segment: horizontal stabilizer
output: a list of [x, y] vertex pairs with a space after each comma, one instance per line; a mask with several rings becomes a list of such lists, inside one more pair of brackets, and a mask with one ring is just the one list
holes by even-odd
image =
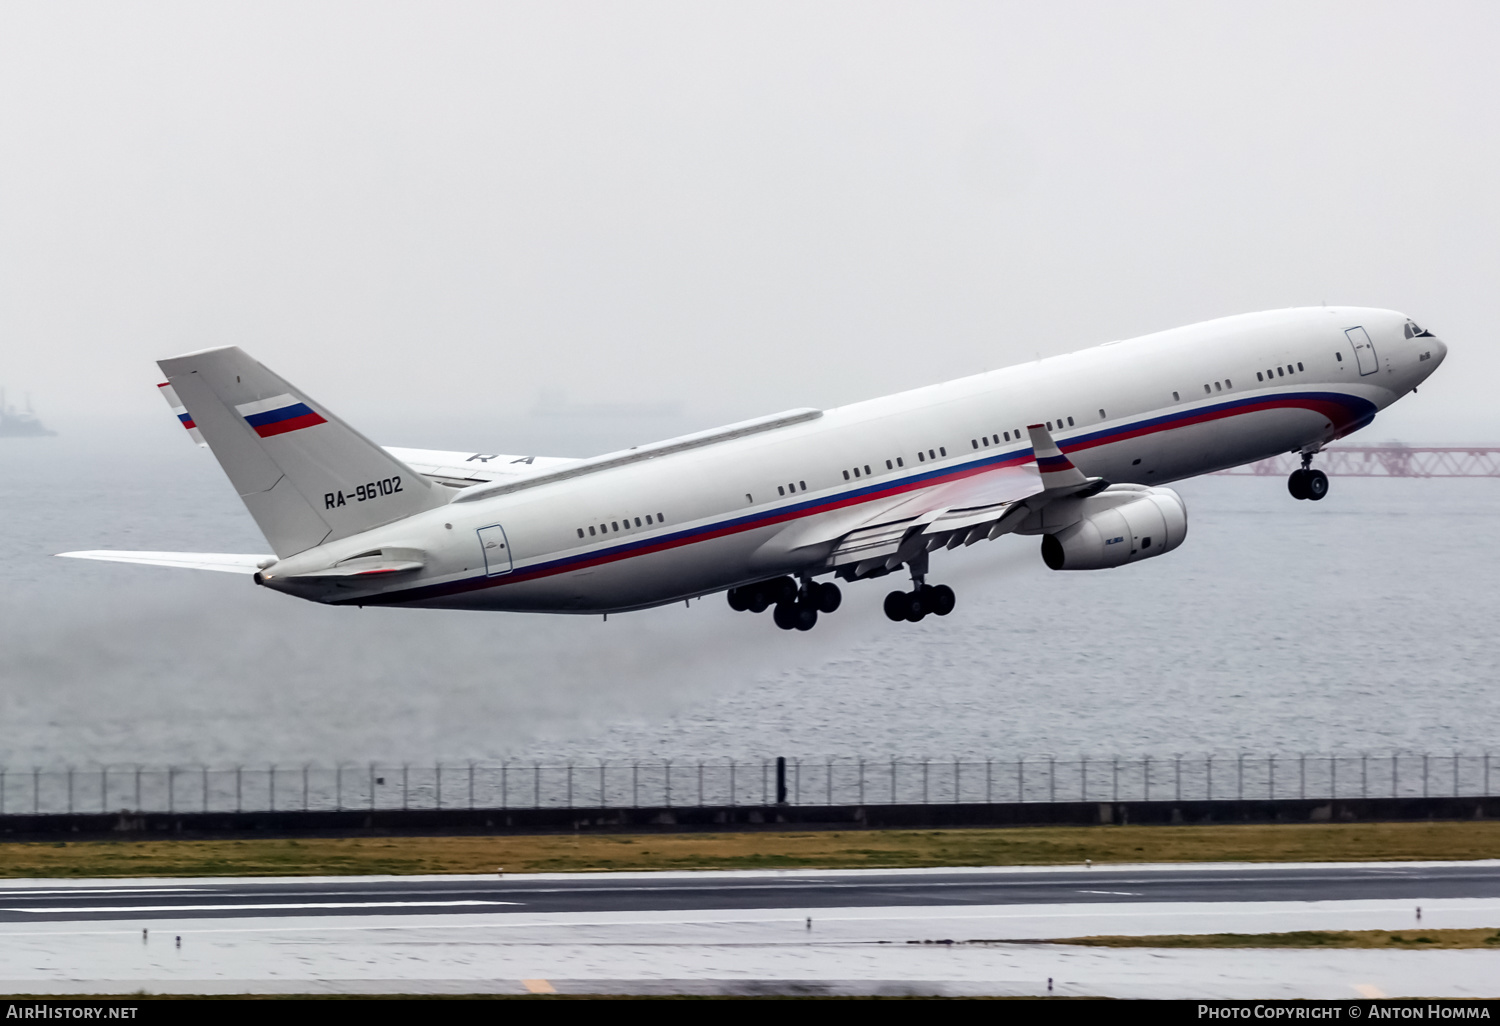
[[579, 461], [573, 458], [432, 450], [385, 446], [385, 451], [411, 469], [434, 483], [457, 489], [498, 482], [510, 482], [557, 470]]
[[191, 569], [250, 574], [275, 561], [275, 557], [268, 554], [243, 554], [221, 553], [83, 550], [56, 554], [64, 557]]

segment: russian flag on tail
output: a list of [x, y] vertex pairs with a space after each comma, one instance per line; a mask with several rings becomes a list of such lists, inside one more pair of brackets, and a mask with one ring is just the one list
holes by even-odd
[[179, 399], [175, 391], [169, 382], [163, 382], [158, 385], [160, 392], [174, 414], [189, 433], [194, 442], [201, 446], [207, 446], [193, 419]]
[[292, 394], [283, 394], [273, 397], [237, 405], [235, 409], [262, 439], [325, 423], [325, 419]]

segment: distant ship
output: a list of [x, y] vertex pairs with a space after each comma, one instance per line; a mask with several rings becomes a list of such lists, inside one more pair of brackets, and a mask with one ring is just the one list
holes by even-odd
[[0, 388], [0, 437], [27, 437], [50, 436], [57, 434], [43, 426], [32, 410], [28, 396], [25, 411], [6, 404], [4, 391]]

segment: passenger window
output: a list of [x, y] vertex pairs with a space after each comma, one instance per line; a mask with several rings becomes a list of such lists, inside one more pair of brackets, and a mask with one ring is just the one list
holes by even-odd
[[920, 450], [918, 454], [919, 458], [919, 462], [925, 462], [926, 456]]
[[582, 528], [578, 528], [577, 531], [579, 538], [584, 538], [584, 532]]
[[778, 486], [778, 496], [785, 496], [785, 490], [783, 486]]
[[946, 449], [940, 446], [939, 451], [942, 456], [946, 457]]
[[1304, 371], [1304, 367], [1302, 362], [1298, 362], [1296, 366], [1299, 372]]
[[1070, 427], [1074, 426], [1074, 420], [1072, 417], [1068, 417], [1067, 420]]
[[594, 527], [591, 524], [588, 529], [590, 536], [595, 536], [596, 532]]
[[614, 531], [618, 532], [620, 528], [619, 527], [618, 522], [612, 522], [612, 527]]
[[[751, 493], [745, 493], [745, 497], [747, 504], [753, 504], [753, 499]], [[651, 520], [648, 514], [647, 521], [648, 525], [651, 521]]]
[[895, 460], [898, 467], [904, 467], [904, 462], [903, 458], [899, 457]]
[[640, 517], [636, 517], [634, 522], [636, 527], [640, 527], [642, 526]]
[[1106, 412], [1102, 407], [1099, 411], [1099, 416], [1101, 420], [1106, 418]]
[[658, 522], [664, 523], [664, 515], [659, 512], [657, 515]]
[[1174, 401], [1180, 401], [1180, 396], [1178, 392], [1175, 391], [1172, 393]]
[[1277, 372], [1278, 376], [1285, 376], [1282, 368], [1278, 367]]
[[1341, 352], [1336, 352], [1336, 359], [1338, 362], [1342, 362], [1342, 356]]
[[1010, 434], [1008, 431], [1004, 433], [1004, 440], [1008, 442], [1010, 439]]
[[805, 481], [800, 481], [799, 483], [801, 491], [805, 491], [807, 486], [806, 487]]
[[891, 460], [887, 460], [886, 463], [887, 469], [890, 470], [894, 469], [893, 465]]
[[872, 473], [869, 465], [864, 465], [864, 471], [867, 477]]
[[1226, 378], [1225, 381], [1225, 387], [1232, 390], [1232, 382]]
[[1216, 381], [1214, 385], [1215, 390], [1222, 391], [1222, 387], [1221, 383]]
[[608, 533], [608, 528], [607, 524], [603, 524], [599, 525], [599, 534], [604, 534]]
[[971, 439], [971, 444], [972, 448], [977, 450], [979, 447], [979, 443], [977, 439]]
[[850, 474], [848, 470], [843, 471], [843, 476], [845, 480], [850, 480]]
[[[646, 517], [646, 522], [648, 526], [652, 524], [652, 517], [648, 514]], [[752, 501], [749, 493], [747, 493], [747, 501]]]
[[1258, 381], [1262, 381], [1264, 380], [1263, 376], [1261, 372], [1257, 372], [1257, 379]]
[[1046, 422], [1046, 426], [1049, 431], [1052, 430], [1053, 426], [1052, 422], [1050, 420]]
[[1287, 365], [1287, 371], [1288, 375], [1293, 373], [1293, 369], [1291, 365]]
[[1211, 386], [1208, 384], [1203, 385], [1206, 394], [1212, 394]]
[[860, 469], [856, 466], [853, 471], [855, 478], [860, 477]]
[[933, 450], [929, 449], [927, 452], [928, 459], [935, 459], [936, 456]]

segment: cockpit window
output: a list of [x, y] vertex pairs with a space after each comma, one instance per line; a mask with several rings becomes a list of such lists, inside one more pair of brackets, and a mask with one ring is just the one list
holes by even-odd
[[1413, 320], [1408, 320], [1405, 325], [1405, 337], [1409, 339], [1421, 337], [1433, 337], [1432, 333], [1420, 327]]

